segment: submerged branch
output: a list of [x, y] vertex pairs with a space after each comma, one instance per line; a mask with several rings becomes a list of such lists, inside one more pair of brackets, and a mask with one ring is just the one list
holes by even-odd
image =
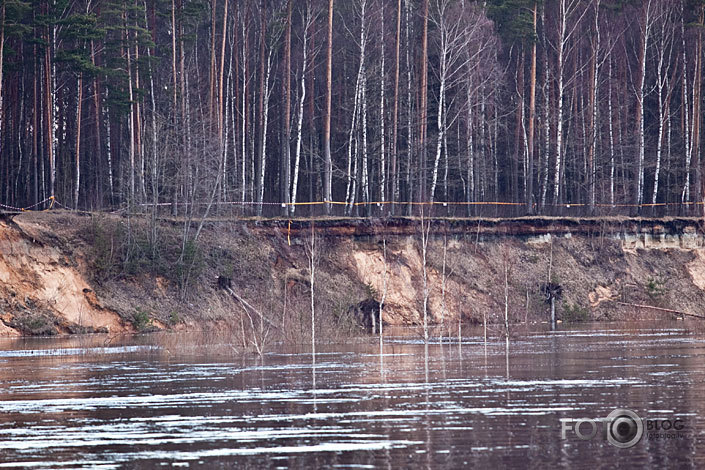
[[653, 306], [639, 304], [635, 304], [622, 302], [617, 301], [616, 303], [620, 305], [629, 306], [639, 308], [643, 308], [661, 311], [668, 313], [673, 313], [681, 315], [694, 317], [696, 318], [705, 319], [705, 316], [701, 315], [684, 312], [671, 309], [664, 308]]

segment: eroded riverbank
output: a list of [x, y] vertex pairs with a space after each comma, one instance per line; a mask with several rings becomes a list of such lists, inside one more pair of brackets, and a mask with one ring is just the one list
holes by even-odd
[[[687, 314], [702, 315], [705, 302], [705, 244], [699, 219], [565, 219], [541, 218], [462, 220], [434, 219], [427, 228], [429, 241], [424, 262], [421, 223], [418, 219], [319, 220], [314, 223], [264, 220], [234, 221], [219, 220], [206, 223], [198, 239], [194, 239], [195, 225], [187, 231], [183, 221], [162, 221], [152, 226], [148, 218], [59, 212], [27, 213], [0, 220], [0, 335], [81, 333], [107, 331], [112, 333], [161, 329], [198, 330], [213, 328], [238, 332], [246, 344], [261, 313], [266, 317], [270, 337], [293, 343], [307, 342], [310, 334], [310, 278], [311, 238], [315, 237], [314, 259], [317, 267], [314, 291], [319, 338], [334, 338], [359, 332], [358, 315], [373, 312], [384, 295], [384, 321], [390, 325], [419, 324], [422, 313], [425, 290], [432, 323], [444, 323], [449, 332], [461, 319], [464, 323], [503, 322], [506, 270], [509, 322], [522, 324], [548, 321], [548, 307], [544, 294], [546, 283], [560, 284], [562, 296], [557, 303], [558, 317], [564, 321], [669, 319]], [[243, 307], [230, 290], [253, 308]]]

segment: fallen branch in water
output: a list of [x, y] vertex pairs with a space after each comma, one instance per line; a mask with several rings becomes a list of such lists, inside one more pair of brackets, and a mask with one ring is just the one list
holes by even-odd
[[276, 325], [270, 320], [256, 309], [244, 299], [233, 291], [230, 287], [225, 287], [226, 291], [229, 293], [242, 305], [246, 312], [249, 310], [253, 311], [255, 313], [271, 327], [276, 327]]
[[690, 316], [702, 319], [705, 319], [705, 316], [690, 313], [669, 309], [658, 307], [646, 305], [626, 303], [617, 301], [616, 303], [622, 305], [640, 308], [652, 309], [655, 310], [687, 316]]

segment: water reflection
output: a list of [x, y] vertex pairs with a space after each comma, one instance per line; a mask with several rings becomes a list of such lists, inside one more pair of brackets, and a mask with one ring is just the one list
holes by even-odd
[[[454, 468], [465, 465], [582, 467], [594, 463], [637, 466], [701, 467], [705, 465], [704, 432], [705, 335], [684, 330], [681, 324], [652, 327], [643, 325], [591, 325], [577, 329], [530, 333], [506, 343], [502, 340], [484, 343], [482, 330], [468, 330], [457, 347], [436, 340], [426, 345], [416, 332], [388, 330], [381, 346], [377, 338], [345, 345], [319, 345], [315, 356], [305, 351], [280, 349], [264, 355], [246, 358], [224, 355], [218, 347], [195, 354], [186, 337], [170, 338], [168, 355], [155, 336], [117, 339], [107, 348], [98, 337], [43, 340], [8, 340], [0, 343], [0, 467], [153, 468], [161, 464], [198, 467], [402, 467]], [[645, 439], [632, 449], [620, 450], [600, 440], [560, 439], [560, 418], [603, 417], [616, 407], [627, 407], [644, 416], [679, 417], [687, 422], [687, 439]]]

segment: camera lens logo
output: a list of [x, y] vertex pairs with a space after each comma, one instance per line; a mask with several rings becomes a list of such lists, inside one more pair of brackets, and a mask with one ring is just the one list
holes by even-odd
[[677, 424], [681, 430], [684, 426], [678, 419], [673, 425], [670, 420], [657, 421], [641, 419], [634, 411], [624, 409], [616, 409], [604, 418], [583, 418], [577, 419], [561, 418], [561, 438], [566, 440], [568, 432], [572, 432], [578, 439], [586, 441], [595, 438], [598, 434], [602, 435], [607, 442], [616, 447], [625, 449], [633, 447], [642, 439], [646, 427], [650, 430], [654, 428], [670, 429]]
[[644, 433], [644, 428], [643, 421], [635, 412], [625, 409], [616, 409], [608, 415], [606, 422], [608, 427], [607, 438], [608, 442], [613, 445], [620, 448], [630, 448], [637, 444], [641, 439]]

